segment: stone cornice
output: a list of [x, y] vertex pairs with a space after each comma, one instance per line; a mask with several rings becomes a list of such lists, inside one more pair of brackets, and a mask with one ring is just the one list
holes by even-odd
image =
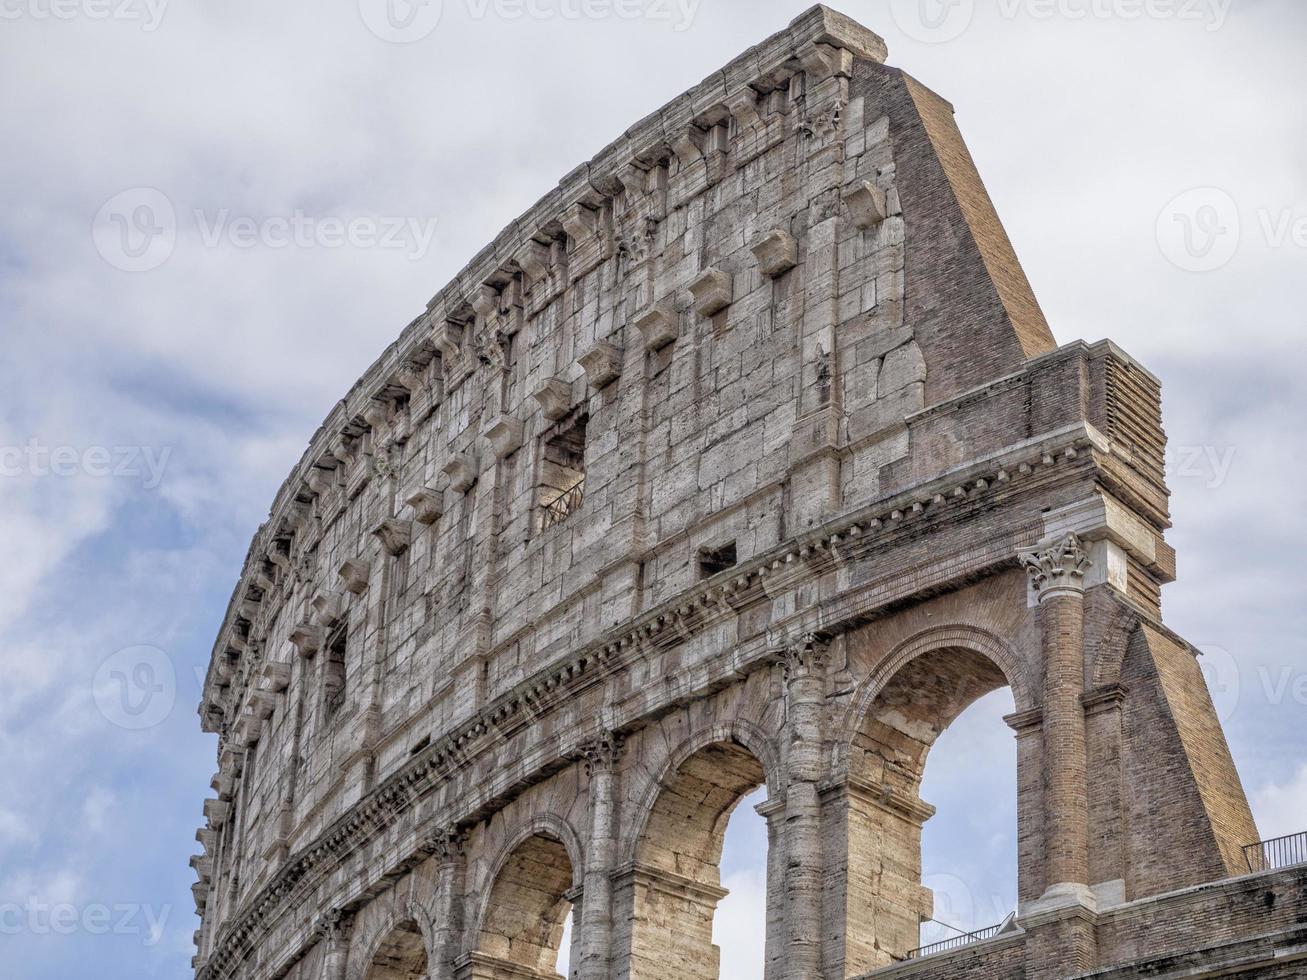
[[[269, 920], [279, 915], [288, 897], [310, 889], [326, 878], [339, 855], [352, 853], [391, 824], [417, 800], [441, 785], [450, 773], [602, 678], [604, 674], [642, 657], [651, 645], [672, 646], [685, 642], [687, 635], [676, 623], [693, 632], [767, 598], [761, 582], [771, 575], [797, 575], [790, 567], [798, 564], [808, 578], [839, 561], [857, 560], [894, 543], [900, 533], [915, 535], [922, 517], [989, 494], [1019, 486], [1023, 478], [1092, 458], [1082, 450], [1090, 437], [1083, 431], [1062, 433], [1054, 442], [1026, 442], [1009, 458], [996, 458], [980, 476], [971, 466], [836, 519], [775, 550], [711, 578], [693, 590], [648, 611], [621, 630], [614, 631], [518, 685], [420, 753], [286, 863], [223, 930], [215, 950], [198, 974], [200, 980], [228, 977], [240, 953]], [[811, 626], [786, 637], [767, 637], [755, 656], [760, 665], [775, 660], [775, 651], [803, 642]], [[702, 611], [703, 616], [683, 616], [683, 610]], [[469, 820], [470, 814], [449, 815], [450, 819]], [[575, 756], [579, 745], [561, 754]]]

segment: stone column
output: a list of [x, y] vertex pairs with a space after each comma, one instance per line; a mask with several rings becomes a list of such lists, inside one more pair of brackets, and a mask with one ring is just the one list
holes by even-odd
[[315, 927], [315, 932], [325, 949], [321, 976], [321, 980], [345, 980], [349, 949], [349, 942], [354, 920], [353, 913], [337, 909], [325, 914]]
[[465, 833], [457, 827], [450, 827], [431, 835], [424, 843], [424, 849], [439, 859], [438, 886], [438, 904], [433, 920], [429, 970], [430, 980], [455, 980], [455, 964], [462, 938], [465, 882]]
[[822, 949], [821, 944], [823, 857], [821, 839], [819, 784], [822, 774], [822, 734], [825, 696], [824, 681], [829, 644], [825, 638], [812, 634], [785, 651], [782, 661], [786, 679], [786, 760], [788, 781], [785, 799], [785, 872], [784, 903], [787, 936], [782, 980], [818, 980], [822, 974]]
[[1044, 696], [1043, 715], [1045, 783], [1044, 900], [1082, 900], [1093, 907], [1088, 888], [1088, 814], [1087, 759], [1084, 705], [1084, 574], [1091, 563], [1077, 536], [1071, 534], [1019, 556], [1027, 569], [1041, 625], [1044, 668]]
[[618, 826], [618, 801], [617, 796], [618, 770], [624, 740], [610, 732], [605, 732], [582, 746], [590, 781], [589, 793], [590, 837], [585, 869], [579, 920], [573, 922], [581, 934], [580, 979], [585, 980], [608, 980], [611, 956], [613, 901], [612, 874], [617, 848]]

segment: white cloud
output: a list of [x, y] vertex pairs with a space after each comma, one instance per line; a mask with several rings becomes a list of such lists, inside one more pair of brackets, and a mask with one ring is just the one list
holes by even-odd
[[1263, 839], [1273, 839], [1296, 834], [1307, 833], [1307, 764], [1303, 764], [1292, 777], [1283, 783], [1272, 783], [1261, 788], [1254, 796], [1254, 813]]

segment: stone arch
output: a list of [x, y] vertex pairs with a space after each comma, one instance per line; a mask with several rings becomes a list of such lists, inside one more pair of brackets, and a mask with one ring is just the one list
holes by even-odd
[[368, 933], [356, 947], [356, 955], [350, 957], [351, 967], [347, 974], [348, 980], [424, 980], [428, 976], [430, 959], [430, 944], [429, 921], [425, 923], [415, 915], [416, 908], [411, 904], [405, 911], [393, 913], [387, 917], [383, 925]]
[[1039, 703], [1022, 659], [1012, 646], [987, 630], [968, 624], [948, 624], [923, 629], [898, 644], [860, 684], [846, 712], [835, 750], [833, 771], [848, 793], [848, 894], [846, 898], [847, 961], [865, 971], [890, 964], [918, 946], [921, 922], [933, 917], [933, 895], [922, 886], [921, 847], [923, 827], [936, 811], [919, 796], [928, 755], [940, 734], [980, 697], [1006, 687], [1011, 688], [1018, 713], [1031, 711]]
[[719, 743], [736, 743], [754, 756], [762, 767], [766, 787], [771, 798], [779, 798], [784, 788], [784, 778], [780, 757], [774, 739], [758, 726], [750, 722], [739, 719], [700, 728], [681, 742], [669, 753], [656, 778], [650, 780], [636, 804], [637, 819], [630, 822], [622, 844], [622, 862], [628, 864], [636, 860], [640, 841], [650, 814], [667, 783], [685, 762], [704, 749]]
[[554, 977], [566, 919], [584, 875], [583, 852], [578, 837], [567, 821], [553, 814], [539, 814], [522, 826], [502, 848], [486, 880], [482, 901], [471, 933], [471, 980], [506, 980], [531, 976]]
[[727, 823], [743, 798], [764, 784], [774, 796], [780, 789], [779, 757], [772, 739], [750, 723], [736, 721], [703, 728], [679, 744], [639, 803], [636, 831], [626, 846], [627, 862], [618, 885], [622, 894], [617, 907], [631, 910], [627, 918], [629, 963], [619, 973], [633, 980], [674, 977], [680, 980], [718, 980], [719, 952], [713, 941], [713, 921], [718, 903], [727, 893], [721, 888], [720, 861]]

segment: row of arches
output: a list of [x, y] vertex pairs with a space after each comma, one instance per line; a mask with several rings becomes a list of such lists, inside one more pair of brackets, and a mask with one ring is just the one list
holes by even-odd
[[[600, 974], [630, 979], [757, 980], [781, 975], [787, 938], [782, 895], [786, 868], [786, 729], [769, 732], [741, 718], [702, 728], [668, 756], [665, 766], [646, 794], [629, 801], [618, 830], [622, 843], [607, 874], [611, 888], [610, 972]], [[846, 787], [823, 803], [842, 812], [843, 835], [823, 861], [844, 876], [842, 936], [845, 976], [894, 962], [933, 937], [923, 926], [938, 912], [922, 881], [949, 870], [923, 863], [923, 827], [934, 811], [919, 800], [928, 756], [944, 732], [979, 701], [991, 730], [1012, 703], [1007, 672], [975, 640], [966, 645], [925, 644], [871, 680], [853, 707], [859, 716], [853, 737], [825, 759], [831, 783]], [[464, 980], [522, 980], [582, 976], [584, 926], [581, 898], [586, 882], [587, 845], [566, 820], [537, 818], [506, 841], [481, 890], [467, 897], [467, 931], [448, 974]], [[363, 980], [411, 980], [444, 974], [434, 971], [419, 923], [400, 920], [360, 955], [354, 976]], [[741, 930], [739, 909], [731, 918], [738, 948], [724, 971], [720, 929], [725, 870], [749, 875], [765, 884]], [[985, 835], [1005, 823], [1003, 853], [1016, 853], [1015, 773], [999, 781], [1008, 799], [986, 801]], [[958, 917], [959, 905], [947, 890], [942, 916]], [[741, 854], [728, 855], [728, 837], [741, 841]], [[986, 914], [989, 902], [972, 902], [972, 914]], [[965, 930], [979, 923], [963, 919], [948, 926]], [[862, 794], [849, 787], [875, 788]]]

